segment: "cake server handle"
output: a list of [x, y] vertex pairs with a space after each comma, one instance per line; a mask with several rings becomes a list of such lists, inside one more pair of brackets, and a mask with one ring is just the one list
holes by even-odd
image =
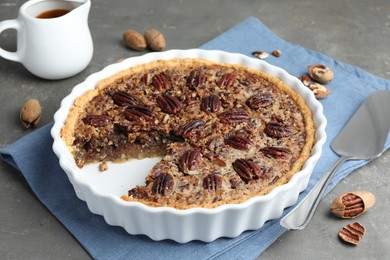
[[324, 193], [332, 178], [336, 172], [339, 167], [346, 161], [353, 158], [345, 156], [341, 156], [329, 170], [312, 189], [300, 203], [294, 208], [284, 217], [280, 220], [280, 225], [288, 229], [294, 229], [300, 230], [305, 228], [309, 223], [315, 212]]

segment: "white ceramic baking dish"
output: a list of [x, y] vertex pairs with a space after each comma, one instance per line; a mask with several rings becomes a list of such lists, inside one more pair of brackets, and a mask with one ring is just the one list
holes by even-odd
[[[102, 215], [108, 224], [122, 227], [130, 234], [144, 234], [155, 240], [171, 239], [183, 243], [193, 240], [198, 240], [209, 242], [221, 237], [235, 237], [247, 230], [255, 230], [261, 228], [266, 221], [280, 217], [284, 209], [296, 203], [299, 193], [306, 189], [313, 169], [322, 152], [322, 147], [326, 139], [325, 127], [327, 122], [323, 114], [323, 107], [314, 97], [310, 90], [302, 84], [299, 80], [282, 69], [255, 58], [251, 58], [244, 55], [217, 51], [193, 50], [172, 50], [164, 52], [149, 53], [145, 55], [126, 59], [119, 63], [109, 65], [101, 71], [91, 75], [83, 82], [77, 85], [68, 96], [64, 98], [59, 109], [54, 116], [54, 125], [50, 133], [54, 139], [53, 150], [58, 157], [60, 165], [67, 175], [79, 199], [86, 202], [90, 211], [96, 214]], [[73, 158], [60, 136], [61, 129], [76, 98], [88, 90], [95, 88], [97, 82], [132, 66], [157, 60], [165, 60], [174, 58], [199, 58], [224, 63], [239, 64], [268, 73], [282, 80], [304, 98], [312, 112], [316, 128], [316, 142], [310, 157], [304, 165], [301, 171], [295, 174], [288, 183], [277, 187], [265, 195], [252, 198], [240, 204], [229, 204], [210, 209], [197, 208], [182, 210], [166, 207], [150, 207], [137, 202], [128, 202], [120, 199], [120, 195], [127, 194], [128, 190], [137, 185], [144, 184], [144, 179], [148, 172], [160, 158], [155, 158], [140, 160], [134, 160], [122, 163], [110, 163], [107, 171], [103, 172], [99, 171], [97, 165], [88, 165], [81, 169], [77, 167]]]

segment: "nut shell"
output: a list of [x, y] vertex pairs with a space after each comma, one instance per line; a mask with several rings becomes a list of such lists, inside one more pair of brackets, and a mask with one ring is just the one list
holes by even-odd
[[325, 98], [332, 93], [331, 92], [331, 91], [321, 84], [314, 82], [313, 82], [308, 86], [311, 91], [312, 91], [315, 96], [316, 99], [321, 99]]
[[374, 205], [376, 200], [374, 195], [368, 191], [353, 191], [341, 195], [335, 198], [331, 206], [331, 212], [335, 215], [341, 218], [354, 218], [362, 214], [368, 210]]
[[159, 51], [163, 50], [166, 46], [165, 38], [161, 32], [155, 29], [150, 29], [146, 31], [144, 35], [147, 45], [149, 48], [155, 51]]
[[20, 119], [25, 128], [33, 128], [37, 126], [40, 120], [42, 109], [40, 103], [37, 99], [29, 99], [23, 106], [21, 109], [20, 114]]
[[320, 64], [315, 64], [308, 66], [308, 71], [311, 78], [316, 81], [323, 84], [326, 84], [333, 80], [334, 74], [332, 70], [327, 66]]
[[146, 41], [143, 35], [142, 36], [139, 32], [132, 30], [127, 30], [123, 35], [123, 40], [128, 47], [134, 50], [140, 51], [145, 50], [147, 46]]

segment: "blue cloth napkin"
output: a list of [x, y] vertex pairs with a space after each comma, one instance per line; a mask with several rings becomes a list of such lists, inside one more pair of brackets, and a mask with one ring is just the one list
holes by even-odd
[[[95, 259], [211, 259], [254, 259], [259, 255], [286, 230], [279, 225], [279, 220], [268, 221], [260, 230], [245, 232], [236, 238], [222, 238], [210, 243], [195, 241], [184, 244], [180, 244], [169, 240], [156, 242], [143, 235], [132, 236], [128, 234], [120, 227], [112, 227], [105, 223], [103, 217], [91, 213], [84, 202], [80, 201], [76, 196], [65, 174], [59, 166], [57, 158], [52, 151], [52, 139], [50, 135], [51, 123], [35, 131], [14, 143], [0, 150], [2, 158], [20, 171], [37, 196], [55, 217], [59, 219], [89, 253]], [[280, 38], [272, 32], [256, 18], [250, 17], [201, 47], [205, 49], [216, 49], [232, 52], [242, 53], [251, 56], [252, 51], [259, 50], [269, 52], [278, 49], [282, 51], [281, 57], [277, 58], [272, 56], [268, 57], [266, 61], [274, 65], [279, 66], [294, 75], [299, 76], [306, 72], [306, 65], [317, 63], [326, 64], [332, 68], [335, 74], [335, 78], [328, 86], [333, 93], [322, 101], [325, 115], [329, 121], [327, 129], [328, 139], [324, 147], [322, 156], [315, 168], [307, 190], [311, 189], [321, 176], [338, 158], [330, 148], [330, 143], [359, 106], [369, 94], [378, 90], [390, 90], [390, 81], [375, 76], [355, 67], [342, 63], [324, 55], [287, 42]], [[367, 161], [350, 161], [343, 165], [333, 180], [328, 191], [332, 188], [344, 177], [355, 169], [367, 163]], [[306, 190], [300, 197], [306, 196]], [[386, 148], [390, 145], [389, 139]]]

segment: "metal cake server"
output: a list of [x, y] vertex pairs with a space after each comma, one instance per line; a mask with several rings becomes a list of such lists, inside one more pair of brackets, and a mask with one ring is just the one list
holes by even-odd
[[381, 155], [384, 150], [384, 146], [390, 127], [390, 91], [377, 91], [369, 96], [333, 141], [331, 147], [340, 157], [330, 169], [319, 181], [302, 201], [283, 218], [280, 220], [280, 225], [288, 229], [304, 229], [309, 223], [327, 187], [338, 168], [347, 160], [365, 160], [372, 159]]

